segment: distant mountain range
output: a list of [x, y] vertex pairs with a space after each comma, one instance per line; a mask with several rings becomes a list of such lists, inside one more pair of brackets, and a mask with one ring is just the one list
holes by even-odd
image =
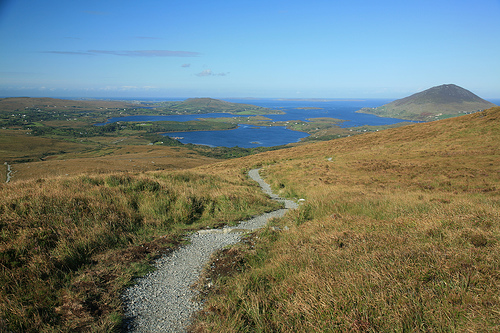
[[463, 88], [453, 84], [443, 84], [392, 102], [376, 108], [363, 108], [357, 112], [373, 114], [384, 117], [392, 117], [402, 119], [428, 121], [476, 112], [496, 106], [496, 105], [481, 98], [469, 91]]

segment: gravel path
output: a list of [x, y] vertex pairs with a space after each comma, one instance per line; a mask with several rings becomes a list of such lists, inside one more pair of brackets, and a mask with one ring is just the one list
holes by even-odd
[[12, 173], [11, 164], [10, 166], [7, 162], [3, 163], [5, 164], [7, 168], [6, 181], [5, 183], [9, 183], [10, 179], [11, 180], [13, 172]]
[[298, 207], [294, 201], [282, 199], [273, 194], [269, 185], [263, 181], [259, 174], [259, 169], [254, 169], [249, 172], [249, 176], [259, 183], [263, 191], [274, 199], [285, 203], [285, 208], [261, 215], [240, 223], [234, 227], [226, 227], [222, 229], [201, 230], [191, 235], [189, 244], [180, 248], [172, 253], [155, 261], [155, 271], [137, 280], [137, 284], [127, 289], [123, 295], [125, 307], [126, 325], [125, 332], [185, 332], [185, 328], [190, 322], [191, 315], [201, 308], [201, 304], [192, 300], [198, 293], [189, 287], [195, 283], [203, 268], [213, 252], [224, 247], [238, 242], [243, 232], [254, 230], [265, 225], [268, 219], [283, 216], [288, 209], [293, 209]]

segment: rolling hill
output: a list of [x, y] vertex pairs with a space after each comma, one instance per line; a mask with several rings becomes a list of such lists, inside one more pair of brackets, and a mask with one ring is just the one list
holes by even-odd
[[7, 98], [0, 98], [0, 111], [22, 111], [28, 108], [43, 108], [41, 109], [53, 108], [82, 111], [87, 110], [93, 110], [103, 108], [113, 109], [137, 107], [131, 103], [120, 101], [92, 100], [74, 100], [50, 98], [42, 97], [44, 98], [18, 97], [9, 97]]
[[471, 113], [490, 108], [496, 105], [483, 99], [465, 89], [453, 84], [443, 84], [392, 102], [376, 108], [363, 108], [357, 112], [360, 112], [373, 114], [384, 117], [391, 117], [412, 120], [426, 121]]
[[176, 110], [180, 112], [186, 112], [194, 114], [199, 113], [212, 113], [216, 112], [218, 113], [247, 114], [260, 114], [281, 113], [283, 112], [248, 104], [234, 103], [216, 99], [208, 98], [190, 98], [172, 107], [172, 110]]
[[[70, 111], [102, 110], [123, 109], [140, 109], [145, 106], [149, 108], [164, 109], [168, 111], [188, 113], [206, 113], [221, 112], [241, 114], [259, 114], [280, 113], [282, 112], [249, 104], [235, 103], [209, 98], [190, 98], [183, 101], [171, 102], [157, 102], [137, 101], [131, 102], [115, 100], [100, 100], [96, 99], [80, 100], [76, 100], [49, 98], [13, 97], [7, 98], [0, 98], [0, 111], [5, 111], [9, 112], [18, 111], [22, 111], [26, 109], [40, 109], [45, 110], [62, 109]], [[148, 110], [143, 108], [143, 113]]]

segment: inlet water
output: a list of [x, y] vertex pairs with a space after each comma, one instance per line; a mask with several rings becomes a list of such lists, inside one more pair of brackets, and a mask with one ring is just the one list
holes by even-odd
[[[311, 118], [335, 118], [344, 121], [338, 126], [345, 127], [354, 127], [368, 125], [388, 125], [406, 121], [399, 119], [378, 117], [370, 114], [356, 113], [356, 111], [364, 107], [377, 107], [392, 101], [379, 99], [359, 100], [289, 100], [267, 99], [224, 99], [230, 102], [251, 104], [285, 112], [285, 114], [271, 114], [265, 116], [274, 121], [292, 121], [297, 120], [306, 121]], [[180, 137], [179, 141], [183, 143], [203, 144], [209, 146], [242, 147], [246, 148], [255, 147], [268, 147], [296, 142], [308, 136], [308, 134], [291, 130], [281, 127], [240, 125], [237, 129], [220, 131], [177, 132], [164, 135], [172, 137]], [[119, 121], [145, 122], [152, 121], [188, 121], [202, 118], [235, 117], [235, 115], [224, 113], [211, 113], [207, 114], [156, 116], [135, 116], [111, 118], [105, 123], [95, 125], [102, 125]]]

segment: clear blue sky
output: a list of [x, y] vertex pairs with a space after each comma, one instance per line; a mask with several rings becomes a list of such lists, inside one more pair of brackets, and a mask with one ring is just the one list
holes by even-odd
[[500, 98], [500, 0], [324, 0], [297, 1], [293, 0], [202, 0], [0, 0], [0, 96], [99, 97], [277, 97], [300, 98], [399, 98], [441, 84], [454, 83], [484, 98]]

